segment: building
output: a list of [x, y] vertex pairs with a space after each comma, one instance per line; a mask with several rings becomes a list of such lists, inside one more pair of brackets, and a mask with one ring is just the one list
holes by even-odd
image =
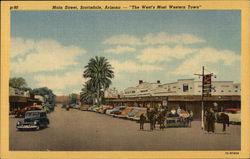
[[[130, 87], [125, 89], [124, 92], [124, 97], [133, 97], [154, 96], [178, 96], [183, 95], [187, 96], [200, 95], [202, 94], [202, 82], [200, 81], [196, 81], [193, 79], [179, 79], [177, 82], [162, 84], [158, 80], [156, 83], [152, 83], [144, 82], [140, 80], [138, 85], [135, 87]], [[235, 83], [232, 81], [213, 81], [212, 84], [212, 95], [222, 95], [220, 96], [229, 95], [240, 95], [241, 89], [241, 88], [239, 83]]]
[[30, 93], [29, 91], [25, 91], [10, 87], [9, 88], [9, 96], [10, 112], [11, 112], [15, 109], [23, 108], [23, 107], [27, 106], [31, 106], [35, 103], [40, 105], [43, 102], [36, 98], [35, 97], [35, 96], [31, 94]]
[[104, 98], [118, 98], [120, 95], [118, 90], [115, 89], [117, 88], [109, 88], [111, 89], [106, 89], [104, 92]]
[[[124, 97], [116, 99], [105, 99], [106, 103], [114, 106], [118, 105], [137, 106], [143, 107], [152, 106], [164, 106], [170, 109], [179, 107], [184, 107], [193, 111], [194, 113], [194, 118], [200, 118], [201, 106], [202, 97], [201, 99], [202, 89], [202, 81], [196, 81], [193, 79], [178, 79], [177, 82], [161, 84], [159, 80], [155, 83], [151, 83], [140, 80], [138, 85], [134, 87], [129, 87], [124, 90]], [[218, 109], [231, 108], [240, 108], [241, 100], [240, 96], [241, 88], [239, 83], [235, 83], [232, 81], [212, 81], [212, 91], [210, 97], [204, 97], [204, 106], [208, 107], [212, 106], [215, 101], [218, 105]]]

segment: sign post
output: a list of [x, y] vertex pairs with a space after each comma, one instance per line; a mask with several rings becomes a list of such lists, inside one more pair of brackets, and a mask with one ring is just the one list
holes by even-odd
[[202, 74], [193, 74], [195, 75], [199, 75], [197, 76], [202, 77], [202, 87], [201, 102], [201, 108], [202, 106], [201, 115], [201, 128], [204, 129], [204, 97], [209, 97], [211, 96], [212, 84], [212, 79], [213, 73], [205, 74], [204, 75], [204, 71], [205, 69], [203, 65], [202, 70]]

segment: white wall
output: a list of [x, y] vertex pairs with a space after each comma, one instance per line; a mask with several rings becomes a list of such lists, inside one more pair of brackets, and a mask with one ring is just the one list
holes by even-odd
[[[127, 97], [134, 97], [139, 96], [137, 97], [144, 96], [164, 96], [185, 95], [201, 95], [202, 91], [202, 82], [200, 81], [196, 81], [193, 79], [185, 79], [183, 80], [178, 80], [177, 82], [165, 84], [149, 83], [146, 82], [138, 85], [139, 86], [134, 87], [130, 87], [126, 89], [125, 88], [125, 92], [124, 96]], [[239, 83], [233, 83], [233, 81], [212, 81], [212, 87], [214, 87], [214, 89], [212, 89], [212, 95], [240, 95], [241, 90], [240, 85]], [[184, 90], [183, 86], [186, 86], [186, 91], [182, 91]], [[136, 93], [131, 93], [133, 91]]]

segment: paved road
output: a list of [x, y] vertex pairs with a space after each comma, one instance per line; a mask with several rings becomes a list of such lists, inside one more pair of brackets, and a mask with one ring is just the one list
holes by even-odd
[[139, 125], [132, 121], [114, 118], [106, 115], [92, 112], [88, 112], [71, 109], [69, 112], [64, 109], [57, 107], [54, 112], [48, 115], [51, 123], [48, 128], [37, 131], [17, 131], [15, 127], [16, 121], [21, 120], [10, 116], [10, 150], [15, 150], [58, 151], [83, 151], [106, 150], [106, 151], [113, 150], [143, 150], [147, 151], [160, 150], [234, 150], [240, 150], [240, 126], [230, 125], [226, 133], [221, 133], [222, 125], [216, 125], [217, 130], [215, 134], [210, 134], [203, 132], [200, 128], [200, 122], [196, 121], [192, 122], [192, 128], [169, 128], [162, 131], [161, 130], [149, 131], [149, 124], [144, 125], [146, 130], [142, 131], [139, 130]]

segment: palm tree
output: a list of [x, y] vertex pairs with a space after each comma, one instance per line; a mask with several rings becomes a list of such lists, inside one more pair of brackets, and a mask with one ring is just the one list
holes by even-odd
[[91, 85], [90, 81], [87, 81], [84, 85], [83, 83], [83, 87], [82, 90], [80, 94], [80, 99], [81, 101], [86, 103], [88, 104], [93, 103], [94, 105], [94, 101], [96, 96], [96, 92], [95, 88]]
[[85, 72], [84, 70], [83, 77], [86, 78], [90, 78], [89, 82], [90, 82], [93, 87], [94, 87], [96, 91], [97, 103], [99, 106], [100, 102], [100, 92], [102, 89], [104, 90], [108, 88], [111, 84], [112, 83], [111, 79], [114, 78], [114, 74], [113, 69], [109, 62], [108, 61], [105, 57], [100, 57], [96, 56], [95, 58], [91, 58], [89, 62], [85, 67]]

